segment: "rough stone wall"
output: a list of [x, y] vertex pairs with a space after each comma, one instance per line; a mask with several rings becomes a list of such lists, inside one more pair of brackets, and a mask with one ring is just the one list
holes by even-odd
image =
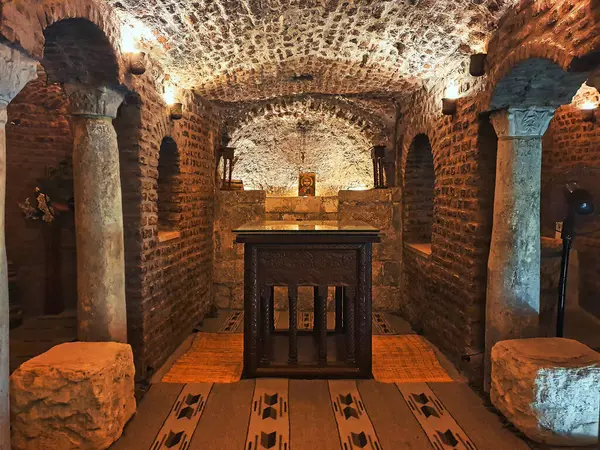
[[267, 197], [265, 203], [266, 220], [338, 220], [338, 196], [334, 197]]
[[298, 192], [298, 174], [302, 172], [316, 172], [316, 196], [335, 196], [339, 190], [360, 187], [373, 187], [370, 147], [373, 145], [357, 127], [341, 118], [316, 110], [306, 110], [291, 113], [267, 115], [257, 119], [236, 130], [232, 135], [231, 146], [237, 148], [233, 173], [233, 179], [241, 179], [246, 189], [265, 190], [269, 196], [296, 196]]
[[484, 45], [486, 36], [509, 6], [518, 0], [482, 0], [475, 2], [460, 0], [444, 0], [347, 2], [338, 0], [325, 2], [314, 0], [229, 2], [221, 0], [183, 0], [174, 5], [157, 1], [109, 0], [126, 20], [137, 18], [156, 34], [154, 46], [161, 50], [165, 66], [185, 87], [194, 88], [207, 98], [231, 101], [266, 98], [305, 92], [316, 92], [340, 94], [361, 92], [402, 91], [414, 88], [420, 80], [436, 77], [452, 68], [457, 57], [464, 57]]
[[[431, 256], [426, 257], [404, 249], [403, 303], [407, 305], [406, 313], [412, 324], [458, 362], [464, 357], [463, 368], [475, 379], [481, 379], [480, 366], [484, 340], [485, 297], [488, 255], [492, 221], [495, 168], [495, 136], [484, 113], [488, 110], [495, 84], [518, 62], [531, 58], [550, 58], [566, 70], [574, 57], [582, 57], [600, 44], [596, 20], [600, 5], [596, 2], [563, 0], [555, 2], [526, 1], [508, 12], [488, 43], [486, 70], [488, 75], [480, 78], [469, 77], [467, 63], [461, 65], [455, 73], [412, 95], [410, 100], [401, 106], [402, 120], [397, 135], [402, 143], [400, 161], [404, 168], [409, 145], [417, 134], [424, 133], [430, 138], [434, 160], [435, 180], [435, 201]], [[458, 81], [460, 97], [457, 102], [457, 113], [453, 116], [441, 116], [441, 99], [451, 79]]]
[[[582, 111], [577, 108], [587, 101], [597, 105], [600, 103], [600, 95], [596, 89], [583, 88], [574, 99], [572, 104], [563, 106], [557, 110], [543, 141], [542, 170], [542, 199], [547, 194], [553, 178], [570, 169], [581, 166], [600, 168], [600, 132], [596, 123], [584, 121]], [[600, 220], [596, 227], [599, 231], [591, 235], [576, 237], [575, 244], [579, 262], [579, 291], [580, 305], [588, 311], [600, 318], [600, 305], [598, 301], [600, 294]], [[542, 215], [542, 222], [543, 228], [547, 234], [553, 235], [554, 225], [554, 219], [546, 215]], [[599, 182], [594, 178], [593, 182]]]
[[[25, 218], [17, 203], [24, 203], [27, 196], [35, 206], [34, 192], [38, 179], [45, 178], [47, 168], [56, 167], [60, 161], [71, 158], [73, 147], [66, 96], [60, 86], [48, 82], [44, 69], [38, 65], [38, 78], [28, 83], [15, 99], [9, 104], [6, 131], [7, 146], [6, 229], [7, 258], [14, 263], [17, 276], [19, 302], [28, 316], [36, 316], [44, 313], [46, 277], [46, 230], [54, 226]], [[74, 226], [72, 214], [61, 216], [61, 253], [54, 258], [61, 258], [61, 279], [63, 300], [66, 307], [72, 309], [76, 307], [76, 270]]]
[[249, 221], [265, 220], [265, 191], [226, 191], [218, 190], [216, 196], [215, 205], [213, 282], [214, 302], [217, 307], [228, 309], [243, 309], [244, 257], [243, 244], [235, 244], [235, 234], [231, 231]]
[[387, 189], [376, 189], [365, 191], [339, 191], [339, 219], [345, 221], [359, 220], [381, 229], [382, 242], [373, 246], [373, 275], [372, 279], [373, 291], [373, 299], [372, 304], [374, 310], [400, 310], [405, 300], [400, 289], [402, 256], [402, 201], [400, 188], [391, 188]]

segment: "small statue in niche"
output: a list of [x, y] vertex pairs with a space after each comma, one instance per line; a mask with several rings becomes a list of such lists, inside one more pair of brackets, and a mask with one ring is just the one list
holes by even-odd
[[299, 178], [299, 187], [298, 196], [315, 196], [316, 188], [316, 173], [300, 173]]

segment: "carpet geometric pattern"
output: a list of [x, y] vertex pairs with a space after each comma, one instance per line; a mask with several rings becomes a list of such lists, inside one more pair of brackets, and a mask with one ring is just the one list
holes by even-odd
[[463, 450], [477, 450], [475, 445], [444, 406], [440, 400], [426, 383], [397, 383], [398, 388], [412, 412], [435, 449], [440, 450], [452, 449]]
[[153, 450], [165, 450], [170, 449], [183, 450], [189, 448], [190, 442], [204, 410], [205, 405], [212, 386], [211, 382], [202, 384], [186, 384], [178, 396], [161, 429], [158, 433], [150, 449]]
[[256, 379], [251, 409], [250, 418], [245, 448], [250, 450], [265, 449], [275, 449], [288, 450], [290, 437], [288, 388], [290, 380], [284, 379]]
[[377, 450], [381, 449], [381, 445], [377, 437], [375, 430], [366, 410], [355, 381], [349, 380], [333, 380], [328, 382], [329, 386], [331, 404], [332, 404], [341, 444], [343, 448], [352, 449], [361, 449], [365, 448]]
[[222, 333], [197, 333], [189, 350], [175, 362], [167, 374], [161, 380], [168, 383], [232, 383], [240, 380], [243, 368], [243, 335], [235, 333], [228, 334]]
[[373, 376], [378, 381], [386, 383], [443, 382], [451, 382], [452, 380], [448, 373], [442, 368], [432, 347], [426, 339], [418, 335], [378, 336], [374, 334], [372, 347], [373, 351]]

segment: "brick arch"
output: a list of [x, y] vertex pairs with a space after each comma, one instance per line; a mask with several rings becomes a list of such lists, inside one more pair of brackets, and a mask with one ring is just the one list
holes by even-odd
[[263, 103], [248, 109], [238, 116], [230, 121], [228, 125], [228, 131], [232, 134], [238, 129], [245, 127], [256, 120], [263, 120], [268, 117], [287, 116], [309, 112], [320, 113], [331, 117], [335, 117], [349, 124], [363, 133], [373, 145], [378, 144], [385, 144], [389, 133], [383, 120], [363, 110], [355, 104], [338, 99], [310, 97], [290, 99], [285, 98]]
[[87, 19], [72, 18], [58, 21], [44, 29], [45, 44], [44, 49], [44, 57], [41, 61], [52, 81], [63, 83], [74, 82], [91, 86], [119, 84], [119, 65], [113, 48], [103, 31]]
[[[567, 79], [569, 86], [565, 88], [565, 92], [560, 95], [561, 98], [546, 98], [545, 102], [555, 102], [554, 107], [564, 103], [562, 96], [572, 91], [572, 97], [590, 74], [582, 69], [587, 69], [586, 64], [579, 63], [586, 60], [586, 56], [591, 55], [597, 52], [589, 49], [587, 54], [578, 55], [558, 43], [545, 40], [541, 42], [532, 42], [526, 43], [514, 49], [496, 65], [492, 66], [487, 83], [487, 88], [482, 99], [482, 110], [487, 111], [495, 109], [494, 104], [494, 98], [498, 88], [509, 79], [515, 70], [533, 61], [538, 61], [538, 70], [542, 71], [546, 69], [552, 70], [555, 74], [559, 74], [559, 68]], [[573, 86], [578, 84], [577, 89], [573, 90]]]
[[[35, 0], [25, 5], [21, 2], [8, 2], [2, 6], [0, 18], [0, 36], [19, 46], [28, 54], [36, 59], [41, 60], [44, 55], [44, 47], [45, 41], [44, 30], [57, 22], [67, 19], [84, 19], [94, 24], [103, 32], [111, 46], [117, 59], [120, 37], [120, 24], [113, 10], [107, 3], [90, 0], [62, 0], [58, 2], [50, 0]], [[119, 61], [120, 73], [124, 74], [123, 64]]]
[[169, 231], [175, 229], [178, 225], [180, 211], [177, 199], [177, 180], [180, 173], [180, 156], [178, 146], [174, 138], [169, 135], [163, 138], [160, 145], [158, 165], [158, 180], [157, 193], [158, 223], [159, 231]]
[[435, 186], [435, 175], [433, 149], [428, 136], [424, 132], [415, 136], [407, 150], [403, 167], [403, 238], [406, 243], [431, 243], [433, 233]]

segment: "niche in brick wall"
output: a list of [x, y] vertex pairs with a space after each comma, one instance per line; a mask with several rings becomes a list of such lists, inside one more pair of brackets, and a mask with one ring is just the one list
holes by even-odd
[[431, 253], [431, 242], [434, 206], [434, 192], [435, 178], [432, 149], [428, 138], [424, 133], [416, 136], [408, 150], [404, 173], [403, 208], [403, 232], [404, 242], [410, 245], [413, 244], [426, 253]]
[[179, 237], [178, 225], [179, 213], [179, 205], [177, 201], [176, 186], [177, 178], [179, 171], [179, 161], [177, 144], [173, 138], [167, 136], [162, 141], [159, 152], [157, 197], [159, 241], [163, 241], [173, 239]]

